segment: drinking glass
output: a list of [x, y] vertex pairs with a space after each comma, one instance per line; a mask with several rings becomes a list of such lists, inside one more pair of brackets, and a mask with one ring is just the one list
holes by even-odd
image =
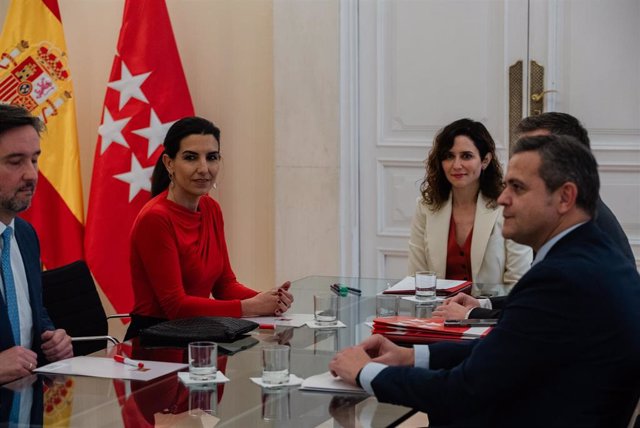
[[289, 370], [290, 364], [290, 347], [285, 345], [270, 345], [262, 348], [262, 364], [263, 362], [262, 380], [265, 384], [272, 385], [280, 385], [289, 383], [290, 374]]
[[319, 294], [314, 296], [314, 314], [316, 323], [320, 325], [334, 325], [337, 323], [338, 299], [335, 294]]
[[217, 344], [213, 342], [192, 342], [188, 344], [189, 374], [190, 379], [195, 380], [211, 380], [215, 379], [217, 372]]
[[437, 283], [436, 272], [432, 271], [421, 271], [415, 273], [415, 295], [418, 300], [431, 300], [435, 299], [436, 295], [436, 285]]

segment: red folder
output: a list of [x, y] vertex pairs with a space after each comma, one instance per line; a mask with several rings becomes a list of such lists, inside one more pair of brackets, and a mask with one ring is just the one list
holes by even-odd
[[460, 341], [477, 339], [486, 336], [492, 327], [469, 327], [465, 326], [459, 327], [444, 326], [444, 320], [439, 318], [424, 319], [404, 316], [394, 317], [376, 318], [373, 322], [372, 334], [380, 334], [397, 343], [431, 343], [439, 341]]

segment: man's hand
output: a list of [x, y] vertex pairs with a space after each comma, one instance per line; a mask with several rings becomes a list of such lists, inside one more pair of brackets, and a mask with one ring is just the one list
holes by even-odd
[[73, 357], [73, 350], [70, 336], [67, 335], [65, 330], [61, 329], [54, 330], [50, 330], [43, 332], [41, 336], [42, 344], [41, 348], [47, 360], [51, 362]]
[[448, 305], [446, 304], [456, 303], [463, 306], [469, 310], [480, 306], [480, 302], [476, 299], [468, 294], [463, 293], [459, 293], [454, 296], [446, 300], [443, 304]]
[[20, 346], [15, 346], [4, 351], [0, 352], [0, 385], [28, 375], [29, 375], [34, 368], [36, 368], [37, 362], [37, 355], [32, 351]]
[[386, 338], [377, 334], [366, 339], [358, 346], [363, 348], [368, 355], [372, 358], [372, 361], [388, 365], [414, 365], [414, 352], [413, 348], [405, 348], [396, 345]]
[[454, 320], [465, 319], [467, 314], [470, 309], [457, 303], [450, 301], [445, 301], [433, 311], [432, 316], [435, 317]]
[[356, 378], [361, 369], [372, 360], [361, 346], [354, 346], [343, 350], [336, 354], [329, 365], [329, 369], [334, 376], [338, 376], [344, 380], [344, 381], [353, 385], [357, 385]]

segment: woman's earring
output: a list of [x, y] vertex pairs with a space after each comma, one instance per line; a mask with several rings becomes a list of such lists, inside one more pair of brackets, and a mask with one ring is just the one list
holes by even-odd
[[213, 187], [214, 190], [217, 189], [217, 183], [214, 182], [212, 187]]
[[174, 175], [173, 172], [168, 172], [169, 178], [172, 183], [173, 183], [174, 179]]

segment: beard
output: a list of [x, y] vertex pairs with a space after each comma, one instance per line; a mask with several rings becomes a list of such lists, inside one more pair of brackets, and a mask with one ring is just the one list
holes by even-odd
[[[27, 209], [31, 204], [32, 199], [35, 192], [35, 184], [27, 184], [18, 190], [12, 197], [8, 198], [0, 196], [0, 207], [5, 210], [10, 212], [19, 213]], [[28, 196], [18, 196], [19, 191], [31, 191], [31, 194]]]

